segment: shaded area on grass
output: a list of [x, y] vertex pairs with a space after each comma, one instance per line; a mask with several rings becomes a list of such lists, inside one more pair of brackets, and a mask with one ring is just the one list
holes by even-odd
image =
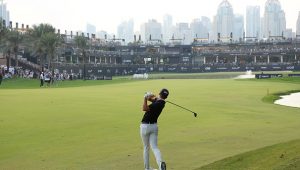
[[273, 170], [286, 169], [293, 170], [300, 169], [300, 140], [294, 140], [286, 143], [282, 143], [271, 146], [266, 147], [252, 151], [241, 154], [231, 157], [226, 158], [208, 165], [207, 165], [195, 170], [221, 170], [219, 169], [227, 170], [232, 169], [241, 170], [252, 169], [250, 170], [259, 169], [275, 169]]

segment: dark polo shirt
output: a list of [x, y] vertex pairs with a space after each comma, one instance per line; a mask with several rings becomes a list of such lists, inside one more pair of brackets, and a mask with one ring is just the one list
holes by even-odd
[[163, 100], [155, 100], [154, 102], [149, 105], [149, 111], [146, 111], [143, 117], [142, 122], [142, 123], [149, 124], [153, 124], [157, 123], [157, 120], [163, 109], [165, 105], [165, 101]]

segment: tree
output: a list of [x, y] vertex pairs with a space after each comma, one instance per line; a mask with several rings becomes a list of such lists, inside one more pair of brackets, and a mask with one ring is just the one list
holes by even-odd
[[[52, 26], [48, 24], [42, 24], [36, 25], [35, 24], [31, 30], [29, 30], [30, 39], [31, 53], [40, 59], [40, 63], [42, 67], [43, 70], [44, 66], [44, 61], [46, 60], [47, 50], [47, 43], [42, 43], [42, 38], [44, 42], [45, 40], [46, 42], [44, 35], [50, 33], [56, 34], [55, 33], [55, 28]], [[49, 37], [49, 35], [46, 36]], [[48, 66], [49, 68], [49, 65]]]
[[52, 63], [54, 59], [54, 54], [55, 56], [56, 49], [60, 43], [61, 41], [60, 36], [56, 34], [51, 32], [47, 33], [46, 33], [41, 36], [40, 43], [42, 49], [45, 49], [46, 55], [47, 53], [48, 65], [48, 69], [54, 71], [53, 63]]
[[[5, 28], [2, 22], [0, 22], [0, 49], [2, 49], [4, 45], [3, 46], [4, 40], [4, 39], [6, 31], [6, 26]], [[2, 21], [2, 19], [0, 16], [0, 21]]]
[[18, 54], [20, 46], [24, 38], [24, 36], [17, 30], [10, 30], [5, 27], [1, 21], [0, 24], [0, 47], [2, 52], [3, 50], [3, 54], [6, 55], [7, 61], [7, 69], [8, 71], [11, 63], [11, 53], [14, 53], [15, 57], [15, 65], [17, 68], [18, 64]]
[[[0, 23], [0, 53], [1, 51], [4, 56], [5, 54], [7, 58], [7, 53], [8, 51], [6, 45], [6, 38], [8, 31], [6, 27], [4, 26], [2, 22], [1, 22]], [[8, 59], [7, 61], [7, 67], [8, 65], [7, 69], [8, 69], [10, 64], [8, 63]], [[1, 21], [2, 21], [2, 18], [0, 18]]]
[[21, 43], [23, 42], [24, 36], [16, 30], [12, 30], [7, 32], [5, 38], [4, 38], [6, 41], [6, 45], [9, 51], [10, 51], [9, 54], [12, 52], [14, 53], [15, 57], [15, 66], [18, 67], [18, 54]]
[[85, 67], [86, 61], [86, 50], [88, 45], [87, 42], [87, 38], [83, 36], [75, 36], [74, 40], [76, 45], [77, 45], [77, 48], [79, 48], [82, 54], [83, 58], [83, 79], [86, 80], [86, 65]]

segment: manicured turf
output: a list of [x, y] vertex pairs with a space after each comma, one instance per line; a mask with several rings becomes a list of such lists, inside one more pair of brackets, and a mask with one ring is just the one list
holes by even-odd
[[129, 82], [133, 82], [135, 81], [127, 78], [124, 78], [120, 77], [122, 78], [118, 78], [111, 80], [105, 80], [101, 81], [87, 80], [86, 81], [82, 80], [77, 80], [69, 81], [71, 80], [60, 81], [56, 81], [52, 84], [48, 85], [45, 82], [43, 87], [40, 87], [40, 80], [36, 79], [21, 79], [19, 78], [7, 79], [3, 81], [1, 87], [0, 85], [0, 89], [30, 89], [49, 88], [64, 88], [73, 87], [90, 86], [101, 85], [112, 84], [116, 84]]
[[[38, 88], [29, 84], [25, 89], [10, 88], [0, 88], [0, 169], [86, 169], [121, 170], [125, 169], [138, 170], [143, 169], [142, 146], [139, 134], [139, 123], [143, 114], [141, 110], [143, 93], [147, 91], [158, 92], [161, 88], [166, 87], [170, 90], [170, 101], [177, 103], [199, 113], [198, 118], [194, 118], [193, 114], [167, 104], [159, 120], [159, 146], [167, 163], [168, 169], [195, 169], [222, 159], [249, 151], [284, 142], [299, 139], [300, 133], [300, 109], [292, 108], [270, 104], [262, 101], [263, 97], [270, 93], [293, 90], [299, 90], [299, 83], [280, 82], [252, 80], [239, 80], [225, 79], [201, 80], [197, 79], [189, 80], [157, 80], [135, 81], [118, 79], [113, 81], [101, 82], [89, 82], [78, 81], [78, 87], [68, 88]], [[150, 160], [155, 167], [153, 156]]]
[[231, 157], [225, 159], [203, 167], [197, 170], [207, 170], [218, 169], [229, 170], [244, 169], [259, 170], [263, 169], [286, 170], [300, 170], [300, 140], [295, 140], [288, 142], [274, 145], [263, 148], [245, 153]]

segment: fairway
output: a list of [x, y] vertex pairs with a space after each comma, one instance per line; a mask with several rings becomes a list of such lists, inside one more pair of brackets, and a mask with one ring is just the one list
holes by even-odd
[[[178, 169], [192, 170], [222, 159], [249, 151], [276, 144], [291, 141], [300, 138], [300, 109], [280, 106], [261, 101], [269, 93], [273, 93], [294, 90], [299, 90], [299, 83], [248, 80], [216, 79], [207, 80], [203, 79], [163, 79], [159, 80], [127, 81], [115, 83], [64, 88], [8, 89], [0, 89], [0, 169], [89, 169], [112, 170], [143, 170], [142, 144], [139, 134], [139, 125], [143, 114], [141, 110], [143, 99], [143, 94], [147, 91], [158, 93], [161, 88], [168, 88], [170, 92], [169, 100], [186, 107], [198, 113], [198, 117], [194, 118], [193, 114], [171, 105], [167, 104], [159, 120], [159, 137], [158, 144], [169, 169], [180, 170]], [[151, 155], [151, 165], [155, 165], [153, 155]]]

